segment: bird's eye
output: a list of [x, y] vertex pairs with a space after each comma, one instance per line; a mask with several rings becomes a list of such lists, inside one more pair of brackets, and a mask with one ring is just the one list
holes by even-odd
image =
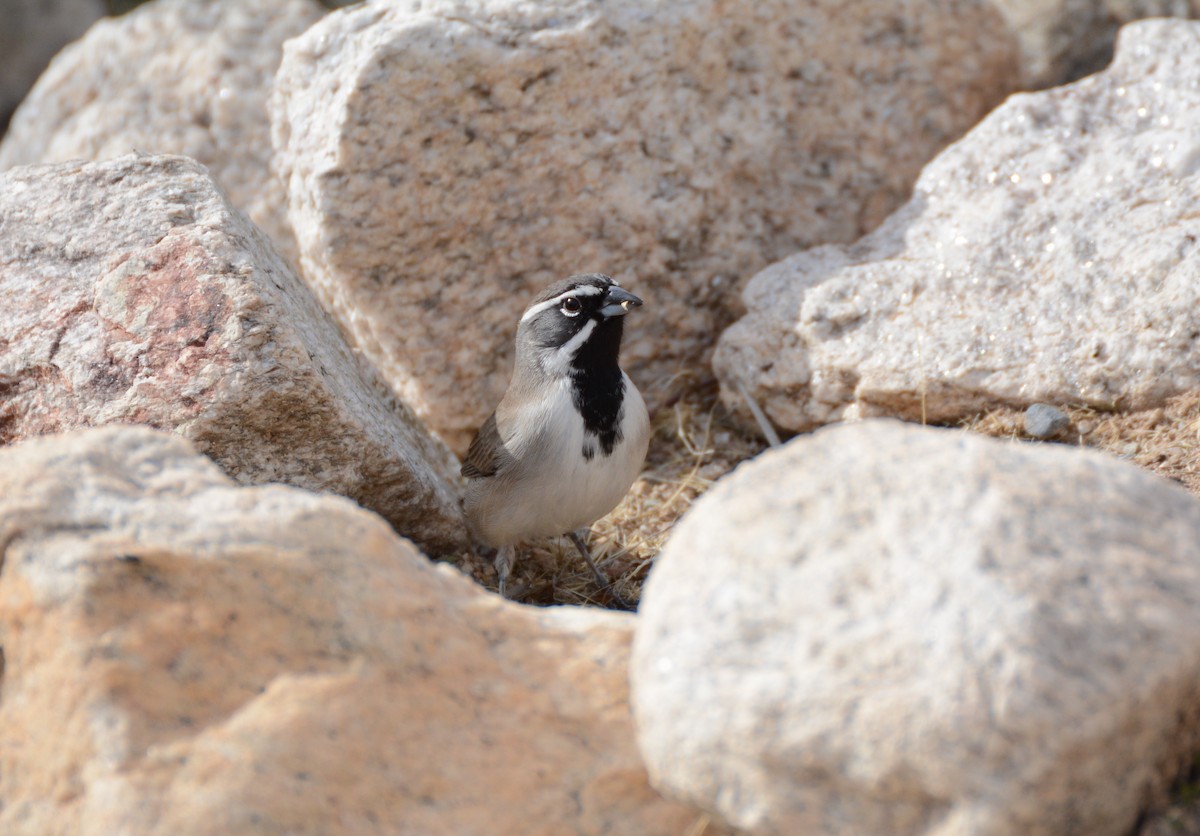
[[566, 316], [573, 317], [577, 316], [582, 311], [582, 304], [576, 297], [568, 297], [562, 302], [561, 310]]

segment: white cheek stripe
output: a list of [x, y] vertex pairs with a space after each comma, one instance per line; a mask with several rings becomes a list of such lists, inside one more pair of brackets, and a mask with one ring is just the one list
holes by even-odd
[[548, 373], [561, 376], [568, 373], [571, 361], [597, 325], [597, 320], [589, 319], [578, 333], [567, 342], [551, 352], [547, 352], [542, 361], [542, 367]]
[[602, 288], [591, 285], [584, 285], [565, 292], [549, 300], [534, 305], [527, 309], [521, 319], [522, 323], [536, 316], [543, 311], [558, 306], [567, 298], [575, 296], [581, 296], [598, 295], [606, 291]]

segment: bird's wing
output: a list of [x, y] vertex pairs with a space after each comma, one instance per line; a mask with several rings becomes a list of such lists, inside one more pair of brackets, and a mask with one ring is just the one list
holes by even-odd
[[470, 445], [468, 452], [460, 471], [462, 476], [468, 478], [484, 478], [494, 476], [499, 468], [504, 448], [497, 426], [495, 413], [493, 413], [478, 430]]

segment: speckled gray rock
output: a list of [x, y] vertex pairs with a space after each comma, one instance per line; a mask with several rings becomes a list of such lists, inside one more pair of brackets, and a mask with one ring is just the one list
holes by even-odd
[[325, 13], [316, 0], [155, 0], [121, 17], [104, 20], [59, 56], [31, 92], [0, 145], [0, 170], [17, 165], [78, 159], [101, 160], [135, 151], [187, 155], [205, 164], [233, 201], [264, 230], [288, 261], [295, 262], [297, 248], [286, 216], [284, 190], [269, 168], [272, 151], [266, 105], [270, 83], [279, 62], [283, 41], [304, 31]]
[[749, 313], [723, 334], [713, 361], [726, 402], [744, 411], [739, 382], [779, 426], [797, 431], [854, 414], [948, 421], [998, 405], [1023, 407], [1034, 402], [1085, 403], [1104, 408], [1143, 408], [1200, 384], [1200, 217], [1194, 210], [1200, 186], [1200, 23], [1167, 20], [1136, 23], [1124, 29], [1117, 60], [1107, 72], [1057, 90], [1015, 96], [925, 168], [910, 203], [869, 236], [848, 247], [818, 247], [772, 266], [751, 280], [744, 296]]
[[4, 698], [1, 705], [0, 831], [7, 836], [147, 834], [494, 834], [498, 836], [584, 836], [685, 833], [698, 814], [653, 792], [636, 748], [628, 699], [628, 662], [633, 616], [572, 607], [536, 609], [501, 600], [446, 566], [432, 564], [373, 515], [340, 498], [281, 486], [237, 487], [181, 439], [144, 428], [109, 427], [35, 439], [0, 450], [0, 644], [4, 650]]
[[0, 0], [0, 118], [0, 134], [9, 115], [22, 99], [58, 50], [72, 40], [82, 35], [93, 22], [105, 14], [105, 0]]
[[1070, 418], [1061, 410], [1050, 404], [1038, 403], [1030, 406], [1024, 413], [1023, 422], [1026, 434], [1039, 439], [1048, 439], [1056, 437], [1065, 432], [1070, 425]]
[[402, 405], [385, 399], [367, 377], [309, 291], [286, 266], [262, 233], [229, 203], [202, 166], [184, 157], [128, 156], [105, 162], [19, 167], [0, 175], [0, 352], [0, 444], [77, 427], [113, 423], [142, 423], [179, 432], [242, 483], [280, 482], [347, 495], [375, 511], [435, 555], [455, 551], [465, 544], [453, 458]]
[[845, 3], [841, 0], [662, 0], [547, 0], [416, 0], [362, 5], [332, 14], [286, 46], [272, 101], [276, 164], [288, 183], [289, 215], [301, 244], [303, 274], [362, 351], [427, 423], [460, 452], [506, 388], [515, 326], [522, 309], [542, 286], [572, 273], [596, 270], [615, 276], [648, 302], [626, 337], [625, 362], [653, 406], [667, 396], [669, 378], [700, 363], [745, 278], [769, 262], [815, 242], [853, 240], [905, 199], [920, 166], [1001, 99], [1016, 76], [1016, 46], [990, 4], [976, 0]]
[[1129, 834], [1143, 807], [1162, 802], [1173, 779], [1191, 763], [1200, 740], [1200, 503], [1176, 485], [1102, 454], [1064, 446], [1020, 444], [888, 421], [869, 421], [821, 430], [747, 463], [702, 497], [675, 529], [644, 590], [635, 639], [632, 682], [639, 741], [656, 787], [699, 805], [748, 833], [1036, 836]]
[[1115, 37], [1120, 27], [1134, 20], [1153, 17], [1200, 17], [1200, 3], [1195, 0], [994, 0], [996, 7], [1003, 13], [1019, 38], [1026, 84], [1037, 87], [1055, 86], [1103, 69], [1111, 59]]

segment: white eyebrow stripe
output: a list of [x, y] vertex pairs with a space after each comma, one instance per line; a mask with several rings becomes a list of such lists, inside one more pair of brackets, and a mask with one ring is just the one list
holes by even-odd
[[584, 296], [597, 295], [604, 293], [606, 289], [590, 285], [584, 285], [567, 291], [549, 300], [531, 306], [522, 316], [521, 323], [552, 307], [556, 307], [569, 297], [584, 295]]
[[535, 305], [526, 310], [521, 319], [522, 323], [534, 317], [543, 311], [560, 304], [562, 297], [560, 296]]

